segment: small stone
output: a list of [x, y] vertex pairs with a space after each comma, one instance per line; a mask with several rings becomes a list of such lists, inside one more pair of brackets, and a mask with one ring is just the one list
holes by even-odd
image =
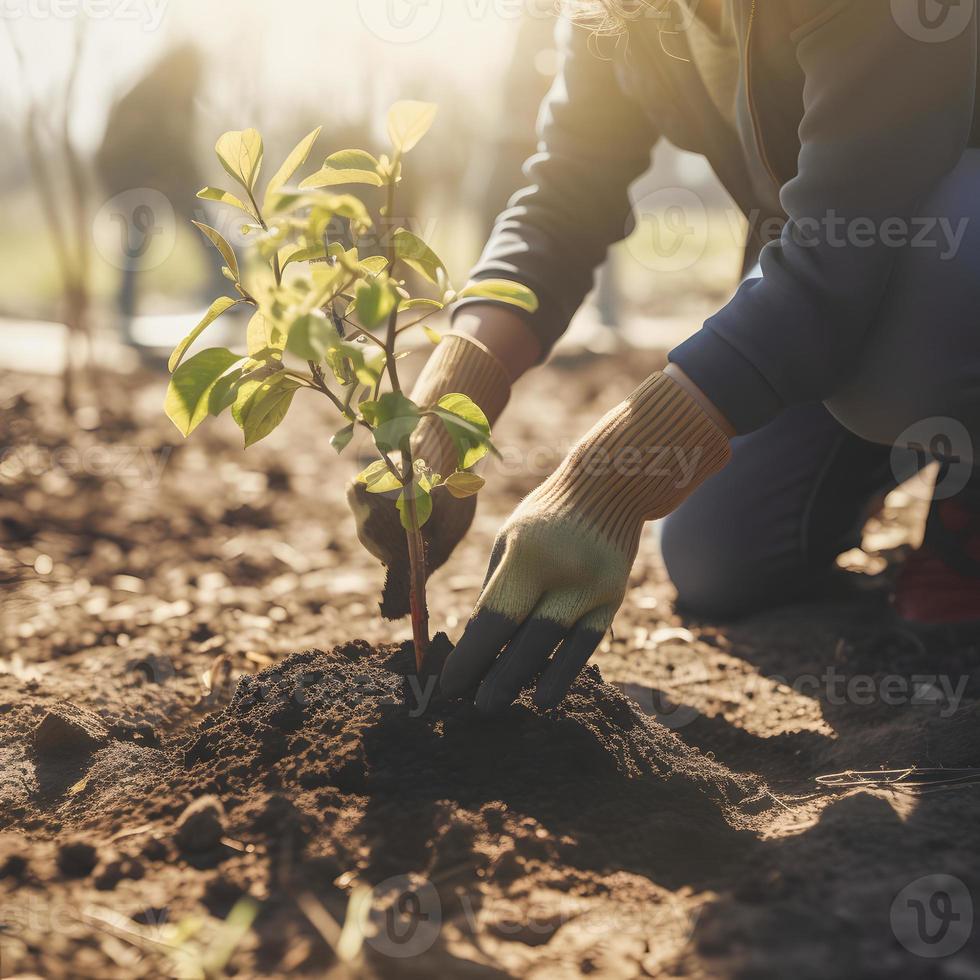
[[80, 841], [64, 843], [60, 848], [57, 855], [57, 864], [59, 869], [66, 877], [83, 878], [91, 874], [97, 863], [97, 853], [95, 848], [90, 844]]
[[99, 890], [106, 891], [113, 890], [119, 882], [125, 879], [140, 880], [145, 874], [144, 868], [140, 861], [125, 857], [121, 859], [112, 861], [106, 864], [95, 879], [95, 887]]
[[107, 744], [109, 740], [109, 733], [106, 725], [99, 716], [68, 701], [63, 701], [49, 709], [34, 731], [34, 747], [41, 757], [53, 757], [91, 753]]
[[240, 885], [222, 876], [218, 876], [206, 884], [202, 900], [204, 904], [213, 915], [223, 919], [227, 917], [233, 907], [245, 894]]
[[19, 879], [25, 876], [28, 866], [28, 859], [22, 855], [9, 855], [0, 866], [0, 878], [9, 877]]
[[145, 858], [151, 861], [164, 861], [169, 860], [170, 854], [169, 845], [164, 841], [154, 837], [150, 837], [146, 842], [143, 848], [142, 853]]
[[30, 850], [30, 845], [25, 837], [13, 832], [0, 833], [0, 879], [8, 878], [21, 879], [26, 875], [29, 865], [28, 855]]
[[217, 846], [224, 835], [224, 809], [219, 799], [210, 795], [200, 797], [189, 804], [178, 819], [175, 840], [182, 851], [191, 854], [205, 852]]

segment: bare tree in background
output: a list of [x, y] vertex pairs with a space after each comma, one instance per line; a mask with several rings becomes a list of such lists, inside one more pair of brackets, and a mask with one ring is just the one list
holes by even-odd
[[[50, 112], [47, 116], [32, 88], [25, 56], [9, 23], [4, 23], [16, 58], [24, 95], [23, 128], [26, 152], [33, 182], [50, 235], [62, 283], [62, 316], [67, 329], [63, 383], [63, 403], [66, 413], [73, 414], [77, 406], [77, 383], [80, 373], [90, 374], [94, 368], [90, 321], [92, 264], [88, 196], [89, 185], [84, 166], [72, 140], [71, 127], [78, 75], [84, 57], [85, 31], [83, 21], [78, 26], [67, 73]], [[99, 386], [90, 385], [95, 395]]]

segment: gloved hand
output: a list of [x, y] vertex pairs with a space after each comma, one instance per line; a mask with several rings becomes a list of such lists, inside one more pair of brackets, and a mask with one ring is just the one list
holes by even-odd
[[[482, 343], [464, 334], [449, 333], [445, 335], [425, 366], [410, 396], [418, 405], [431, 404], [445, 394], [457, 392], [467, 395], [482, 409], [492, 426], [503, 410], [510, 395], [510, 381], [504, 366]], [[406, 538], [393, 500], [389, 496], [369, 493], [363, 484], [352, 482], [347, 487], [347, 498], [355, 518], [358, 538], [367, 550], [387, 567], [387, 575], [381, 606], [382, 615], [391, 620], [408, 614], [410, 581]], [[429, 573], [443, 564], [470, 527], [476, 509], [476, 498], [455, 499], [443, 486], [437, 486], [432, 495], [434, 516], [422, 527]], [[446, 475], [457, 469], [456, 451], [442, 421], [427, 416], [422, 419], [412, 436], [413, 456], [426, 461], [432, 470]]]
[[657, 372], [594, 426], [550, 477], [520, 504], [496, 537], [484, 590], [460, 641], [444, 665], [440, 686], [449, 697], [474, 692], [478, 709], [491, 714], [513, 703], [524, 686], [543, 669], [534, 700], [543, 709], [557, 706], [602, 639], [624, 597], [644, 522], [667, 515], [730, 458], [729, 439], [695, 398], [670, 377]]

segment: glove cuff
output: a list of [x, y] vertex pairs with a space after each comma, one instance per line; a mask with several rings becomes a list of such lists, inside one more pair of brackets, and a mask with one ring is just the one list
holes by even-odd
[[[501, 361], [481, 342], [466, 334], [451, 332], [445, 334], [423, 369], [410, 396], [419, 405], [431, 404], [444, 395], [457, 392], [466, 395], [482, 409], [492, 427], [509, 401], [511, 386], [509, 377]], [[444, 474], [455, 470], [455, 451], [448, 433], [440, 420], [425, 417], [419, 425], [413, 438], [413, 448], [434, 468]]]
[[543, 505], [570, 510], [576, 517], [625, 550], [635, 546], [639, 527], [646, 521], [668, 515], [706, 479], [724, 467], [731, 457], [729, 439], [688, 392], [659, 371], [643, 383], [623, 402], [602, 418], [574, 449], [549, 481], [547, 490], [540, 500]]
[[423, 369], [412, 392], [412, 400], [419, 404], [431, 403], [446, 394], [457, 392], [467, 395], [483, 410], [491, 424], [500, 416], [510, 397], [510, 381], [502, 363], [483, 343], [466, 334], [450, 332], [445, 334]]

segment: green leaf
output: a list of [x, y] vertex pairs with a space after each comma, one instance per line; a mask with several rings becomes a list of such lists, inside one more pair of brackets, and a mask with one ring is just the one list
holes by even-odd
[[322, 244], [307, 246], [296, 244], [290, 244], [280, 249], [278, 254], [281, 274], [288, 265], [294, 262], [305, 262], [314, 259], [321, 259], [326, 257], [326, 250]]
[[353, 439], [355, 426], [351, 423], [338, 431], [330, 438], [330, 444], [340, 455]]
[[183, 358], [187, 350], [206, 328], [227, 310], [243, 301], [228, 297], [220, 297], [213, 302], [204, 317], [186, 337], [178, 345], [172, 353], [168, 363], [168, 370], [173, 373]]
[[304, 309], [310, 311], [320, 308], [335, 298], [340, 291], [347, 277], [344, 268], [339, 264], [332, 266], [319, 264], [312, 267], [313, 288], [308, 295], [303, 305]]
[[313, 208], [307, 226], [307, 233], [313, 240], [321, 240], [325, 231], [336, 216], [346, 217], [359, 226], [368, 227], [372, 224], [369, 212], [361, 199], [350, 193], [338, 194], [321, 190], [308, 192], [301, 200], [301, 205]]
[[372, 388], [376, 385], [382, 374], [386, 363], [386, 356], [384, 352], [380, 352], [369, 358], [362, 358], [359, 364], [355, 365], [355, 376], [363, 384]]
[[208, 397], [208, 410], [209, 414], [216, 417], [232, 405], [236, 399], [239, 385], [245, 372], [245, 366], [234, 369], [220, 377], [213, 386]]
[[302, 180], [300, 189], [320, 188], [348, 184], [364, 184], [374, 186], [381, 186], [382, 180], [378, 175], [367, 171], [351, 170], [340, 170], [326, 167]]
[[397, 297], [387, 281], [373, 278], [359, 281], [356, 286], [354, 305], [358, 318], [362, 326], [369, 330], [373, 329], [386, 322], [394, 309]]
[[346, 149], [334, 153], [326, 158], [324, 166], [336, 169], [349, 169], [376, 172], [379, 162], [373, 155], [366, 151], [359, 149]]
[[365, 258], [358, 263], [360, 269], [368, 275], [376, 276], [383, 272], [387, 266], [387, 259], [383, 256], [369, 256]]
[[398, 510], [402, 527], [411, 531], [413, 527], [408, 503], [410, 495], [414, 497], [418, 529], [423, 527], [431, 516], [433, 508], [432, 500], [429, 492], [420, 485], [420, 481], [415, 479], [409, 487], [405, 487], [399, 495], [396, 505]]
[[486, 482], [483, 478], [476, 474], [468, 472], [459, 471], [450, 475], [445, 481], [445, 485], [452, 496], [458, 499], [463, 499], [475, 495], [482, 489]]
[[269, 346], [269, 332], [270, 321], [260, 310], [251, 317], [247, 327], [246, 336], [246, 342], [248, 354], [253, 356]]
[[341, 265], [351, 274], [355, 276], [359, 274], [377, 276], [386, 269], [388, 263], [386, 258], [381, 255], [366, 256], [363, 260], [359, 259], [358, 249], [354, 247], [347, 251], [338, 243], [331, 243], [327, 250], [327, 255]]
[[460, 469], [468, 469], [485, 456], [492, 447], [490, 440], [490, 425], [484, 413], [468, 396], [460, 393], [451, 393], [440, 398], [432, 410], [443, 422], [457, 451], [458, 465]]
[[264, 150], [261, 136], [256, 130], [251, 128], [243, 131], [231, 131], [224, 134], [218, 139], [215, 148], [218, 158], [226, 172], [250, 191], [254, 190], [255, 183], [261, 167]]
[[442, 335], [432, 328], [422, 324], [422, 329], [428, 339], [433, 345], [437, 345], [442, 342]]
[[264, 379], [260, 378], [246, 378], [238, 386], [235, 399], [231, 407], [232, 418], [240, 428], [244, 428], [244, 415], [251, 397], [257, 392]]
[[242, 360], [240, 356], [224, 348], [213, 348], [198, 353], [179, 366], [171, 377], [165, 400], [165, 412], [181, 433], [186, 437], [209, 415], [209, 398], [216, 384], [227, 371]]
[[298, 189], [292, 189], [287, 187], [281, 189], [272, 196], [268, 205], [266, 217], [278, 215], [290, 211], [298, 211], [313, 204], [308, 194]]
[[344, 249], [343, 245], [338, 242], [331, 242], [327, 248], [327, 254], [329, 258], [336, 261], [349, 263], [352, 267], [356, 267], [358, 255], [358, 248], [352, 247], [349, 251]]
[[356, 477], [356, 481], [365, 485], [369, 493], [385, 493], [402, 488], [401, 481], [392, 474], [383, 460], [377, 460], [366, 468]]
[[436, 104], [409, 100], [395, 102], [389, 111], [387, 121], [388, 134], [394, 148], [400, 154], [409, 152], [427, 133], [434, 121], [437, 111]]
[[250, 381], [241, 385], [235, 403], [232, 408], [233, 415], [244, 432], [246, 449], [273, 431], [282, 421], [288, 410], [296, 391], [300, 386], [299, 382], [280, 371], [264, 381]]
[[413, 233], [403, 228], [398, 228], [394, 234], [394, 247], [396, 256], [431, 282], [436, 284], [439, 278], [440, 270], [445, 274], [445, 266], [433, 250], [420, 238]]
[[321, 132], [322, 127], [318, 127], [305, 136], [290, 153], [280, 168], [270, 180], [267, 186], [264, 198], [264, 204], [265, 208], [271, 208], [273, 198], [281, 188], [291, 179], [294, 174], [306, 161], [316, 140]]
[[327, 157], [321, 170], [307, 178], [300, 185], [301, 189], [313, 188], [353, 183], [380, 187], [383, 182], [378, 173], [378, 161], [370, 154], [363, 150], [351, 149], [337, 152]]
[[459, 292], [457, 298], [479, 297], [516, 306], [532, 313], [537, 311], [539, 303], [536, 296], [529, 288], [519, 283], [503, 279], [486, 279], [468, 285]]
[[282, 332], [273, 320], [260, 310], [251, 317], [246, 333], [247, 349], [250, 357], [257, 357], [267, 351], [273, 350], [281, 353], [285, 345], [285, 338]]
[[423, 489], [429, 492], [436, 486], [442, 482], [442, 477], [433, 471], [425, 460], [421, 458], [416, 458], [413, 462], [413, 466], [418, 480]]
[[373, 386], [379, 377], [384, 366], [385, 354], [382, 350], [377, 357], [370, 361], [370, 367], [367, 366], [364, 353], [366, 348], [363, 344], [346, 341], [342, 341], [337, 347], [326, 354], [326, 362], [339, 382], [346, 386], [351, 384], [356, 380], [361, 380], [363, 384]]
[[419, 406], [400, 392], [392, 391], [382, 395], [375, 401], [364, 401], [359, 406], [365, 421], [372, 427], [375, 442], [380, 452], [390, 452], [400, 449], [404, 441], [412, 434], [419, 422], [421, 415]]
[[257, 218], [252, 207], [230, 193], [219, 188], [207, 186], [198, 192], [196, 196], [200, 199], [213, 201], [238, 208], [252, 217]]
[[250, 447], [268, 435], [281, 424], [289, 409], [294, 396], [300, 385], [290, 378], [288, 384], [284, 382], [261, 397], [256, 397], [247, 413], [244, 426], [245, 448]]
[[363, 350], [351, 343], [342, 343], [338, 348], [328, 351], [325, 360], [338, 382], [345, 387], [351, 384], [356, 380], [356, 372], [364, 365]]
[[233, 275], [236, 282], [241, 278], [237, 258], [233, 248], [220, 233], [214, 228], [198, 221], [191, 222], [204, 234], [220, 253]]
[[320, 362], [329, 351], [338, 347], [342, 340], [330, 319], [320, 311], [316, 310], [297, 319], [289, 328], [286, 349], [303, 360]]
[[403, 300], [399, 306], [399, 312], [422, 308], [427, 308], [436, 311], [444, 308], [444, 304], [437, 300], [423, 297]]
[[383, 460], [375, 460], [359, 473], [355, 478], [355, 482], [368, 486], [389, 472], [387, 465]]

